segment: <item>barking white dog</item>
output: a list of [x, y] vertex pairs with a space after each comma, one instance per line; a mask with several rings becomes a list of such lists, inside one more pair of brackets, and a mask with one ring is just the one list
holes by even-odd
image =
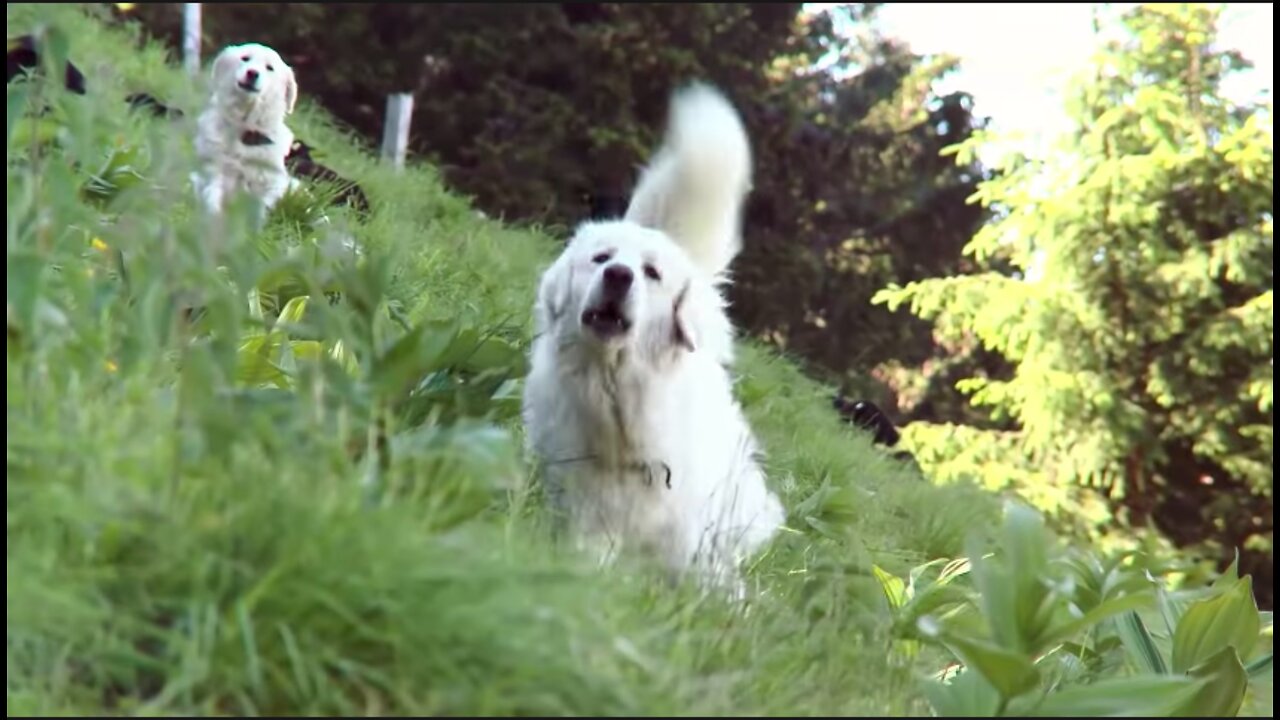
[[655, 552], [673, 571], [695, 570], [705, 579], [733, 584], [740, 593], [738, 565], [770, 539], [785, 518], [781, 504], [766, 486], [755, 439], [733, 396], [726, 364], [731, 360], [733, 334], [719, 289], [729, 264], [740, 248], [740, 213], [750, 186], [750, 151], [745, 131], [733, 107], [714, 89], [699, 84], [675, 96], [665, 145], [642, 174], [623, 220], [584, 223], [542, 278], [534, 311], [536, 332], [524, 399], [524, 417], [531, 446], [542, 462], [549, 494], [580, 544], [596, 549], [605, 561], [625, 546]]
[[232, 193], [243, 191], [258, 199], [264, 211], [270, 209], [294, 184], [284, 164], [295, 138], [283, 120], [293, 110], [298, 93], [294, 72], [273, 49], [257, 44], [227, 46], [216, 58], [212, 67], [212, 91], [208, 106], [197, 120], [196, 153], [203, 165], [203, 174], [195, 179], [200, 197], [208, 210], [217, 214]]

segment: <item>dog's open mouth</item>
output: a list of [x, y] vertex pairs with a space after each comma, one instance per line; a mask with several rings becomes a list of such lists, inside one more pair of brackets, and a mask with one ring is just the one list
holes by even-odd
[[258, 88], [255, 82], [251, 82], [239, 81], [237, 84], [239, 88], [245, 91], [254, 93], [258, 92]]
[[598, 335], [606, 338], [621, 335], [627, 332], [631, 326], [631, 321], [624, 315], [620, 306], [613, 302], [605, 302], [599, 306], [587, 309], [582, 313], [581, 320], [582, 324], [592, 330]]

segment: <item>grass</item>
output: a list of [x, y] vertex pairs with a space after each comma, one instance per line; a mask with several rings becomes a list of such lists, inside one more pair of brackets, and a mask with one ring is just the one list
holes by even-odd
[[[824, 388], [768, 349], [744, 342], [736, 368], [738, 393], [766, 449], [769, 478], [790, 512], [787, 529], [750, 571], [758, 594], [745, 611], [685, 586], [669, 587], [638, 561], [598, 572], [553, 543], [544, 527], [535, 475], [522, 459], [520, 428], [509, 412], [459, 412], [400, 427], [368, 386], [377, 375], [299, 369], [295, 392], [260, 393], [243, 388], [238, 340], [262, 324], [246, 307], [245, 290], [289, 262], [300, 263], [308, 282], [338, 281], [345, 301], [308, 306], [305, 331], [350, 343], [366, 368], [396, 336], [377, 308], [394, 307], [411, 323], [452, 322], [526, 346], [534, 284], [559, 244], [550, 232], [513, 228], [479, 217], [466, 200], [450, 193], [432, 168], [414, 163], [398, 174], [304, 99], [290, 124], [332, 167], [362, 183], [374, 206], [365, 223], [334, 212], [368, 250], [364, 262], [334, 253], [299, 262], [288, 248], [308, 233], [284, 223], [255, 234], [236, 211], [221, 229], [199, 220], [185, 178], [192, 165], [189, 137], [202, 93], [155, 43], [73, 6], [7, 5], [8, 36], [50, 23], [70, 38], [70, 56], [88, 75], [89, 95], [72, 97], [44, 84], [30, 86], [63, 125], [56, 152], [11, 139], [8, 168], [8, 714], [349, 714], [895, 715], [928, 713], [918, 680], [947, 662], [933, 650], [905, 653], [890, 632], [892, 617], [871, 564], [899, 575], [927, 559], [959, 556], [967, 533], [987, 530], [998, 516], [997, 498], [966, 485], [934, 486], [837, 421]], [[142, 183], [103, 206], [74, 192], [113, 148], [140, 148]], [[121, 98], [142, 89], [187, 110], [185, 124], [129, 115]], [[391, 453], [381, 465], [368, 459], [378, 419], [391, 417]], [[203, 333], [181, 320], [180, 302], [204, 306]]]

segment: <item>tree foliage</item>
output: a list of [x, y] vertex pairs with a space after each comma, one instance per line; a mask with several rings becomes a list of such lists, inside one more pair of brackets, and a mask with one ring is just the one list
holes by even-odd
[[[872, 293], [892, 280], [903, 282], [960, 270], [960, 249], [977, 227], [983, 211], [965, 203], [980, 177], [976, 162], [962, 167], [940, 157], [940, 149], [968, 138], [976, 124], [967, 95], [936, 96], [931, 86], [955, 65], [948, 58], [922, 58], [874, 31], [875, 4], [851, 4], [815, 14], [802, 11], [802, 4], [445, 4], [424, 5], [206, 5], [206, 47], [257, 39], [278, 48], [296, 69], [301, 89], [372, 141], [380, 137], [386, 93], [415, 93], [411, 147], [440, 166], [449, 184], [472, 196], [480, 210], [511, 220], [569, 227], [588, 217], [621, 212], [638, 171], [658, 142], [670, 94], [679, 84], [697, 78], [720, 85], [740, 109], [752, 135], [756, 172], [745, 225], [746, 251], [736, 264], [732, 311], [745, 329], [810, 361], [815, 369], [838, 381], [862, 378], [887, 361], [910, 369], [949, 354], [936, 345], [927, 322], [869, 303]], [[148, 27], [177, 41], [179, 12], [170, 5], [138, 8]], [[944, 385], [933, 394], [955, 394]]]
[[[991, 484], [1019, 486], [1031, 499], [1090, 530], [1117, 521], [1140, 528], [1151, 522], [1178, 545], [1208, 544], [1225, 560], [1242, 548], [1242, 567], [1257, 576], [1260, 599], [1270, 605], [1272, 537], [1273, 206], [1271, 106], [1235, 105], [1223, 97], [1222, 81], [1247, 65], [1240, 55], [1215, 46], [1216, 11], [1205, 6], [1149, 6], [1129, 10], [1119, 18], [1124, 37], [1104, 43], [1069, 106], [1076, 130], [1042, 162], [1014, 157], [1004, 175], [984, 182], [977, 197], [999, 216], [976, 235], [965, 253], [988, 269], [969, 277], [943, 277], [888, 289], [880, 298], [894, 308], [905, 303], [949, 337], [975, 337], [1014, 364], [1009, 380], [970, 379], [962, 383], [974, 405], [1016, 424], [1003, 432], [949, 424], [908, 427], [907, 442], [918, 449], [925, 467], [942, 476], [981, 475]], [[959, 158], [967, 163], [983, 137], [961, 147]], [[998, 261], [1012, 264], [1013, 274], [991, 269]], [[1102, 488], [1109, 502], [1103, 504], [1087, 488]]]

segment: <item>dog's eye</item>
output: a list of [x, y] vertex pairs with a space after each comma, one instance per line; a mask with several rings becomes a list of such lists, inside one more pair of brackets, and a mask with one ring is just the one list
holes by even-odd
[[595, 264], [601, 264], [608, 261], [613, 254], [607, 251], [596, 254], [592, 259]]
[[661, 281], [661, 275], [654, 265], [650, 264], [645, 264], [644, 269], [645, 275], [650, 279], [656, 281]]
[[242, 62], [247, 62], [251, 59], [249, 55], [245, 55], [240, 58]]
[[266, 68], [268, 72], [273, 72], [274, 70], [273, 66], [269, 63], [266, 67]]

